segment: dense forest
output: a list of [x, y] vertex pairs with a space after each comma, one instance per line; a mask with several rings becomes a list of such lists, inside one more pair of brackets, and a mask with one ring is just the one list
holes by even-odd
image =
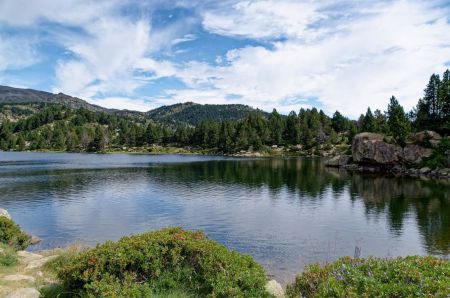
[[[177, 122], [174, 117], [170, 118], [170, 123], [154, 121], [148, 118], [120, 115], [103, 111], [94, 111], [84, 108], [75, 109], [58, 103], [43, 103], [32, 109], [23, 102], [17, 105], [4, 103], [0, 105], [0, 112], [4, 114], [10, 112], [21, 117], [13, 121], [4, 118], [0, 126], [0, 150], [49, 150], [98, 152], [124, 148], [147, 147], [154, 145], [208, 149], [223, 153], [234, 153], [244, 150], [258, 151], [275, 146], [297, 146], [306, 150], [313, 149], [326, 149], [338, 144], [348, 143], [354, 135], [360, 132], [379, 132], [392, 136], [397, 143], [404, 144], [410, 131], [434, 130], [446, 136], [450, 131], [450, 71], [446, 70], [441, 78], [433, 73], [424, 91], [424, 95], [412, 111], [406, 112], [394, 96], [390, 98], [386, 111], [375, 110], [373, 113], [370, 108], [356, 120], [350, 120], [337, 111], [330, 118], [322, 110], [301, 108], [297, 113], [293, 111], [286, 116], [280, 114], [274, 109], [270, 114], [255, 110], [245, 111], [246, 115], [234, 120], [218, 120], [213, 118], [194, 125], [181, 121]], [[200, 111], [200, 107], [196, 106], [194, 111]]]

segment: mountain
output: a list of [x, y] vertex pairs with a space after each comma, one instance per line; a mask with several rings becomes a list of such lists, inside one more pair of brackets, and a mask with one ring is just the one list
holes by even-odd
[[[173, 126], [180, 124], [184, 124], [194, 126], [205, 120], [223, 121], [230, 120], [238, 120], [243, 118], [249, 113], [261, 112], [266, 117], [268, 113], [240, 104], [219, 105], [207, 104], [197, 104], [192, 102], [180, 103], [172, 105], [163, 106], [144, 113], [136, 111], [126, 110], [108, 109], [97, 105], [91, 104], [79, 98], [70, 96], [62, 93], [55, 94], [43, 91], [28, 89], [23, 89], [0, 85], [0, 107], [3, 106], [0, 110], [0, 120], [5, 119], [16, 120], [24, 118], [42, 109], [44, 105], [55, 104], [60, 104], [75, 109], [83, 108], [93, 112], [101, 112], [142, 120], [151, 120], [157, 123]], [[5, 105], [10, 106], [9, 109], [5, 109]], [[20, 108], [12, 108], [12, 106]]]
[[172, 125], [181, 123], [195, 126], [201, 122], [207, 120], [221, 121], [236, 120], [244, 118], [247, 114], [252, 113], [260, 112], [267, 116], [269, 114], [253, 108], [246, 105], [238, 104], [217, 105], [213, 104], [198, 104], [191, 102], [177, 104], [159, 107], [146, 113], [148, 118], [158, 123]]
[[114, 111], [95, 105], [91, 104], [81, 99], [60, 93], [56, 94], [51, 93], [37, 90], [16, 88], [7, 86], [0, 86], [0, 104], [20, 104], [37, 103], [58, 104], [62, 104], [71, 108], [75, 109], [84, 108], [96, 112], [109, 112]]

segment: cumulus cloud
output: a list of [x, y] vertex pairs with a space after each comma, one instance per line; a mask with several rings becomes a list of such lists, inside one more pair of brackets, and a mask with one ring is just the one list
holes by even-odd
[[115, 109], [122, 109], [138, 111], [144, 112], [148, 111], [153, 108], [155, 108], [154, 104], [151, 103], [141, 98], [117, 97], [104, 97], [106, 98], [94, 99], [89, 99], [88, 101], [93, 104], [108, 108]]
[[[55, 61], [55, 77], [53, 89], [90, 100], [104, 98], [103, 103], [109, 107], [135, 107], [139, 109], [153, 105], [189, 101], [204, 103], [243, 103], [268, 110], [275, 107], [284, 113], [318, 103], [328, 114], [338, 110], [355, 118], [368, 107], [384, 109], [390, 96], [394, 94], [407, 109], [412, 108], [419, 98], [429, 75], [434, 72], [441, 73], [450, 60], [450, 8], [444, 1], [386, 0], [358, 2], [343, 0], [308, 1], [274, 0], [175, 1], [169, 5], [163, 1], [109, 1], [71, 0], [63, 1], [37, 0], [32, 2], [21, 0], [5, 0], [0, 2], [0, 23], [15, 28], [46, 30], [48, 35], [69, 53]], [[0, 29], [0, 70], [19, 68], [36, 63], [35, 41], [3, 36]], [[208, 48], [210, 44], [202, 44], [202, 31], [195, 27], [198, 23], [208, 33], [240, 41], [237, 48], [228, 48], [227, 53], [210, 62], [196, 56], [189, 61], [177, 59], [177, 53], [187, 49], [195, 51], [195, 47], [189, 48], [191, 42]], [[178, 7], [191, 11], [187, 16], [168, 21], [164, 26], [151, 27], [152, 13], [157, 8]], [[157, 79], [170, 77], [180, 80], [185, 87], [167, 85], [166, 90], [151, 101], [138, 90]], [[172, 53], [169, 48], [183, 46]], [[130, 7], [140, 13], [128, 13]]]
[[2, 36], [0, 33], [0, 71], [11, 69], [19, 69], [31, 65], [35, 63], [39, 60], [38, 55], [34, 49], [34, 41], [26, 38], [20, 37]]
[[319, 6], [318, 3], [306, 1], [304, 2], [292, 0], [276, 1], [278, 0], [265, 0], [261, 1], [241, 1], [234, 4], [231, 10], [225, 8], [230, 4], [226, 2], [222, 5], [214, 9], [203, 11], [203, 25], [206, 30], [222, 35], [233, 36], [239, 36], [251, 38], [267, 38], [271, 39], [280, 37], [299, 38], [304, 35], [309, 25], [325, 17], [318, 10]]
[[[264, 1], [255, 3], [245, 1], [234, 5], [230, 11], [204, 13], [204, 28], [220, 34], [241, 35], [250, 38], [262, 38], [286, 36], [286, 40], [281, 41], [274, 39], [271, 48], [256, 46], [230, 50], [225, 58], [228, 63], [224, 66], [216, 66], [203, 63], [187, 63], [178, 75], [189, 87], [208, 90], [212, 100], [217, 97], [221, 102], [229, 93], [240, 96], [240, 101], [265, 106], [269, 103], [282, 109], [287, 99], [297, 98], [299, 107], [310, 98], [316, 98], [328, 113], [338, 109], [351, 116], [355, 117], [369, 106], [384, 109], [390, 95], [395, 94], [407, 108], [412, 108], [421, 94], [430, 73], [443, 71], [446, 63], [450, 60], [450, 25], [448, 21], [448, 8], [431, 6], [427, 3], [411, 1], [398, 1], [367, 4], [366, 9], [358, 12], [346, 11], [347, 16], [340, 19], [336, 28], [334, 20], [315, 27], [315, 21], [336, 18], [336, 12], [320, 8], [314, 13], [315, 3], [309, 3], [308, 18], [299, 13], [299, 18], [304, 17], [304, 25], [296, 25], [294, 19], [285, 16], [291, 12], [275, 9], [277, 4]], [[267, 26], [270, 19], [287, 21], [281, 26], [275, 25], [272, 32]], [[186, 91], [179, 91], [185, 96]], [[228, 18], [229, 22], [221, 21]], [[274, 9], [269, 10], [271, 4]]]

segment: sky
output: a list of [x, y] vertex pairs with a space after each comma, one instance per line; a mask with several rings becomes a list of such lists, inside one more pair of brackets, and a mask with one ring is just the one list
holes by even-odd
[[336, 110], [354, 119], [368, 108], [385, 110], [391, 94], [409, 111], [417, 102], [431, 74], [444, 72], [450, 65], [450, 0], [413, 1], [375, 0], [360, 1], [340, 0], [305, 1], [299, 0], [165, 0], [0, 0], [0, 85], [37, 89], [56, 93], [60, 92], [81, 98], [103, 107], [146, 111], [160, 106], [189, 101], [205, 104], [245, 104], [268, 111], [276, 108], [280, 113], [298, 112], [300, 108], [316, 107], [331, 115]]

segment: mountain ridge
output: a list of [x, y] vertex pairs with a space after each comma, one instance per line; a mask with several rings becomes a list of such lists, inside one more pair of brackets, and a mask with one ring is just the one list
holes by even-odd
[[194, 126], [205, 120], [225, 121], [242, 119], [249, 113], [262, 113], [267, 117], [268, 113], [262, 111], [243, 104], [200, 104], [192, 102], [187, 102], [170, 105], [166, 105], [144, 112], [125, 109], [111, 109], [90, 103], [82, 99], [61, 93], [56, 94], [44, 91], [32, 89], [26, 89], [0, 85], [0, 104], [23, 105], [35, 103], [42, 104], [61, 104], [73, 109], [78, 109], [83, 108], [95, 112], [102, 112], [122, 116], [134, 117], [143, 120], [150, 120], [161, 124], [170, 125], [176, 125], [181, 124]]

